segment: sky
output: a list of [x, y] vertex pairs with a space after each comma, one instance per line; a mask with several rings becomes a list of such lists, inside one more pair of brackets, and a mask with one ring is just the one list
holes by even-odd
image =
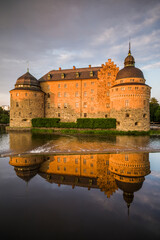
[[99, 66], [104, 63], [110, 58], [118, 65], [120, 69], [123, 67], [124, 60], [128, 53], [129, 39], [131, 43], [131, 50], [136, 62], [136, 66], [142, 70], [147, 84], [151, 86], [151, 97], [156, 97], [160, 103], [160, 89], [159, 85], [160, 77], [160, 0], [29, 0], [25, 1], [21, 0], [7, 0], [1, 1], [0, 12], [0, 105], [9, 105], [9, 91], [14, 88], [17, 78], [27, 72], [28, 66], [30, 73], [38, 79], [51, 70], [61, 68], [63, 69], [75, 67], [86, 67], [90, 64], [93, 66]]

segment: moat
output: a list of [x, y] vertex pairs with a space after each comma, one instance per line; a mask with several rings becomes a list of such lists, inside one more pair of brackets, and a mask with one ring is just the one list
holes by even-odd
[[63, 239], [88, 239], [104, 237], [115, 239], [138, 239], [142, 238], [149, 239], [159, 239], [160, 235], [160, 228], [159, 230], [160, 219], [160, 137], [138, 136], [137, 137], [131, 136], [80, 136], [58, 135], [45, 135], [26, 133], [21, 133], [9, 132], [11, 133], [0, 133], [0, 186], [1, 192], [0, 196], [1, 216], [0, 224], [1, 228], [1, 237], [4, 239], [10, 239], [14, 237], [17, 239], [42, 239], [46, 238]]

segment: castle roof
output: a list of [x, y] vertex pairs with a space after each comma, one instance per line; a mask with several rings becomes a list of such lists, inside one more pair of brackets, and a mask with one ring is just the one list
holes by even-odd
[[103, 67], [91, 67], [87, 68], [81, 68], [67, 69], [53, 70], [44, 75], [43, 77], [39, 79], [40, 83], [42, 81], [52, 80], [50, 81], [68, 80], [73, 80], [78, 79], [76, 80], [83, 79], [96, 79], [98, 76], [98, 71]]
[[26, 72], [26, 73], [18, 78], [16, 82], [16, 85], [28, 85], [39, 86], [39, 83], [37, 79], [32, 75], [28, 72]]
[[138, 68], [135, 67], [135, 62], [134, 57], [131, 55], [130, 44], [129, 42], [129, 49], [128, 56], [125, 58], [124, 63], [124, 68], [119, 71], [116, 77], [116, 80], [124, 78], [144, 78], [143, 72]]

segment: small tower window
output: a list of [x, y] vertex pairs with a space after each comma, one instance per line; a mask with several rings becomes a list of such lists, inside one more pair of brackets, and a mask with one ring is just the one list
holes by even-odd
[[50, 98], [50, 94], [48, 92], [47, 97]]
[[58, 113], [58, 117], [60, 117], [60, 113]]
[[126, 117], [129, 118], [131, 116], [127, 113], [126, 112]]
[[106, 114], [105, 117], [106, 118], [109, 116]]
[[16, 107], [19, 107], [19, 103], [17, 101], [16, 103]]

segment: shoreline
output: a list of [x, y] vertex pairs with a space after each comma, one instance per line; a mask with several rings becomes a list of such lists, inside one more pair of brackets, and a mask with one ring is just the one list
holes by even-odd
[[22, 127], [12, 127], [6, 126], [6, 131], [9, 132], [31, 132], [34, 134], [60, 134], [79, 135], [102, 135], [104, 136], [111, 135], [138, 136], [160, 136], [160, 129], [154, 129], [152, 128], [148, 131], [120, 131], [113, 129], [96, 129], [78, 128], [40, 128], [26, 127], [28, 128]]

